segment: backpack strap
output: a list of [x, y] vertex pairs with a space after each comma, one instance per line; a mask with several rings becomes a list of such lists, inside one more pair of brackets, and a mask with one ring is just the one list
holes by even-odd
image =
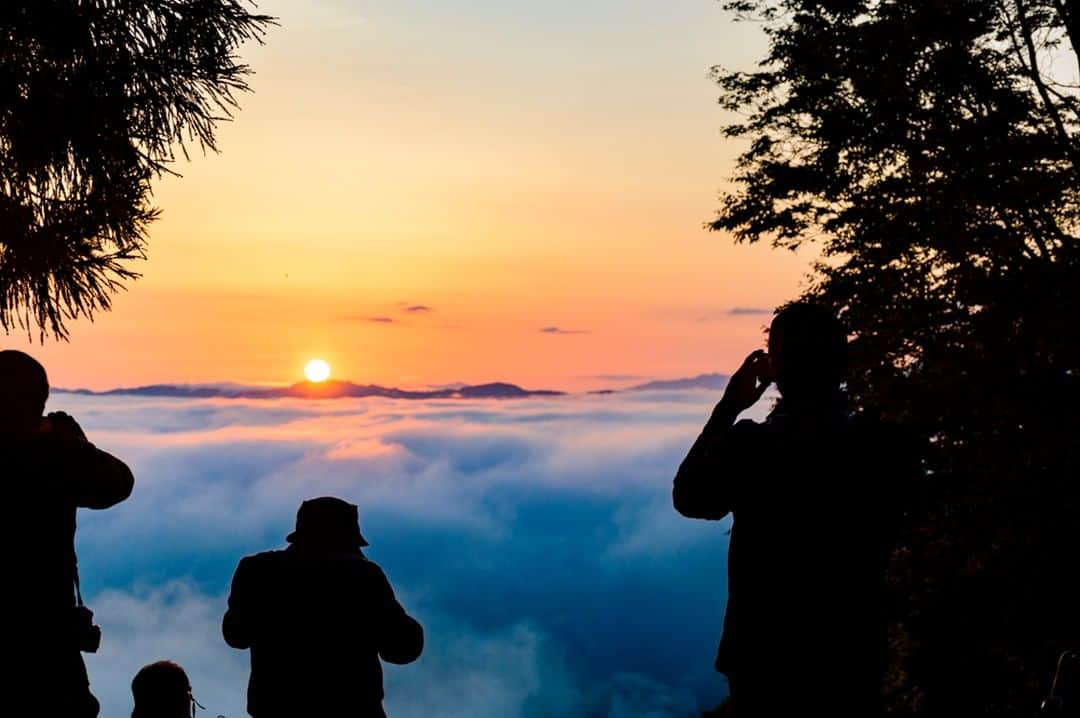
[[81, 587], [78, 566], [78, 561], [76, 557], [73, 566], [73, 581], [77, 603], [77, 607], [84, 607], [84, 603], [81, 591]]

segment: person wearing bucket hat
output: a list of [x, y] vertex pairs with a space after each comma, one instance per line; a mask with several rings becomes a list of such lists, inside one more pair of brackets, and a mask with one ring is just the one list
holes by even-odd
[[305, 543], [309, 545], [322, 545], [361, 548], [369, 545], [359, 531], [358, 507], [335, 497], [322, 497], [303, 501], [297, 513], [296, 529], [285, 537], [288, 543]]
[[357, 506], [333, 496], [304, 500], [297, 513], [295, 529], [285, 537], [289, 547], [242, 558], [236, 570], [222, 627], [226, 644], [251, 653], [251, 671], [248, 689], [248, 713], [255, 718], [346, 715], [358, 718], [384, 718], [381, 661], [407, 665], [421, 655], [424, 643], [422, 626], [401, 607], [382, 569], [361, 552], [369, 544], [360, 532]]

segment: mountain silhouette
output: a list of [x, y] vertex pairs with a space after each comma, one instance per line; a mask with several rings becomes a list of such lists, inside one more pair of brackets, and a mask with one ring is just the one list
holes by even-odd
[[625, 391], [643, 391], [662, 390], [673, 391], [677, 390], [698, 389], [721, 390], [727, 385], [730, 375], [715, 373], [706, 373], [694, 377], [669, 380], [656, 380], [630, 387]]
[[[373, 397], [412, 400], [445, 399], [508, 399], [553, 396], [564, 396], [566, 392], [555, 390], [530, 390], [508, 382], [495, 382], [473, 385], [459, 383], [434, 386], [424, 389], [403, 389], [372, 384], [360, 384], [343, 380], [330, 380], [319, 383], [305, 381], [285, 386], [258, 386], [229, 383], [183, 384], [158, 384], [100, 390], [56, 388], [54, 392], [90, 396], [129, 396], [159, 398], [182, 398], [273, 399], [290, 398], [313, 399], [361, 398]], [[729, 375], [716, 373], [707, 373], [691, 377], [663, 380], [655, 380], [622, 389], [600, 389], [587, 392], [592, 395], [606, 395], [642, 391], [657, 391], [722, 390], [727, 384]]]
[[225, 384], [215, 385], [161, 384], [96, 391], [85, 389], [54, 389], [58, 392], [91, 396], [132, 396], [162, 398], [201, 398], [268, 399], [291, 398], [316, 399], [357, 398], [375, 397], [413, 400], [436, 399], [506, 399], [561, 395], [565, 392], [550, 390], [527, 390], [513, 384], [500, 382], [425, 390], [407, 390], [370, 384], [357, 384], [347, 381], [332, 380], [320, 383], [303, 382], [281, 387], [257, 387]]

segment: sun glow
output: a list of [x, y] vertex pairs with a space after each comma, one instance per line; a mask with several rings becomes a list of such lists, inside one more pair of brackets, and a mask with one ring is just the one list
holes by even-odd
[[325, 360], [319, 359], [313, 359], [305, 365], [304, 373], [307, 380], [313, 383], [320, 383], [325, 381], [330, 377], [331, 371], [331, 367]]

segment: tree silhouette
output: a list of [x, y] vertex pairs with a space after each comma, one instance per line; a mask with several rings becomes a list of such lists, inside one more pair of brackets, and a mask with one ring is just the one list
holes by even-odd
[[230, 116], [250, 71], [235, 54], [241, 42], [262, 39], [271, 17], [253, 13], [242, 0], [5, 0], [0, 4], [0, 327], [66, 337], [65, 321], [110, 308], [110, 295], [137, 275], [128, 263], [145, 255], [147, 225], [159, 215], [150, 202], [151, 180], [169, 172], [178, 151], [187, 157], [188, 145], [215, 151], [215, 123]]
[[785, 249], [816, 241], [823, 254], [806, 295], [834, 307], [852, 331], [854, 360], [849, 387], [860, 407], [897, 418], [926, 438], [925, 471], [906, 537], [894, 560], [896, 665], [889, 687], [896, 711], [970, 714], [999, 709], [1021, 714], [1037, 702], [1060, 638], [1078, 639], [1077, 595], [1066, 578], [1080, 510], [1075, 444], [1080, 368], [1080, 111], [1077, 74], [1080, 11], [1072, 0], [748, 0], [723, 4], [743, 18], [762, 22], [769, 41], [768, 55], [753, 72], [715, 70], [724, 109], [738, 114], [725, 136], [747, 143], [712, 229], [730, 232], [737, 241], [767, 241]]

